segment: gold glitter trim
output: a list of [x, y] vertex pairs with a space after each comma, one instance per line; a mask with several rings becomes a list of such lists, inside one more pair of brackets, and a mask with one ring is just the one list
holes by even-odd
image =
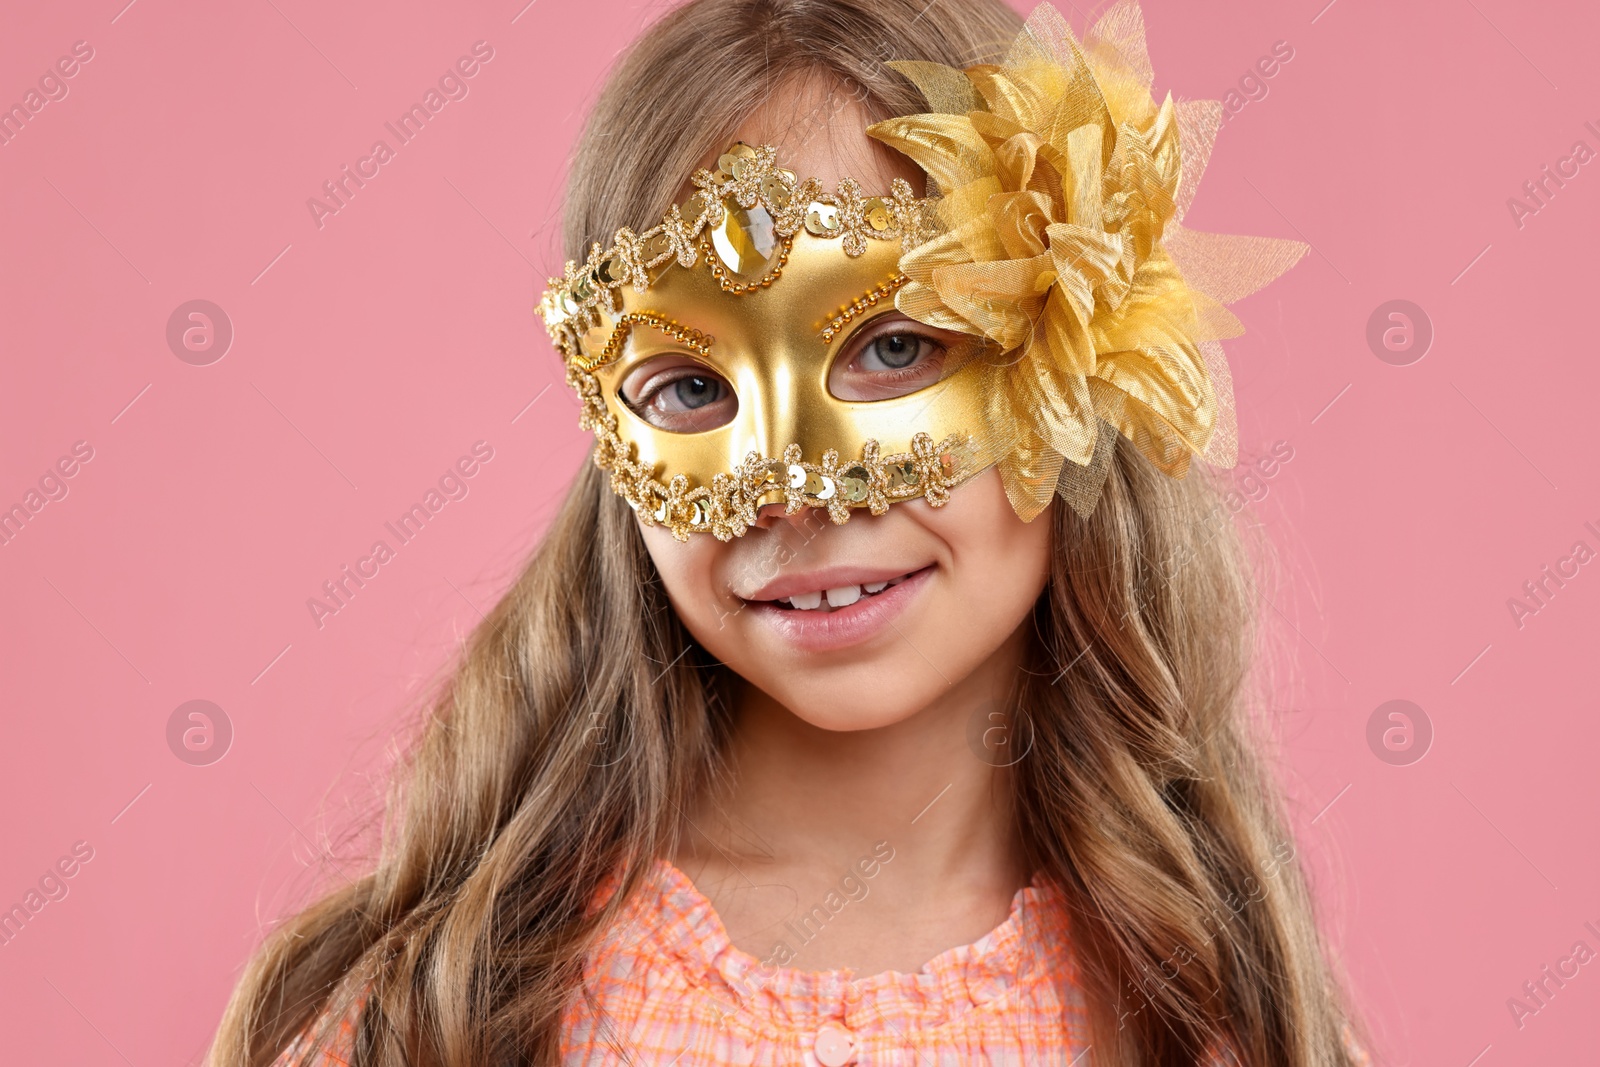
[[711, 486], [690, 486], [687, 476], [680, 474], [664, 485], [656, 476], [656, 466], [642, 463], [635, 457], [635, 446], [619, 437], [617, 417], [605, 406], [599, 379], [569, 360], [566, 379], [581, 400], [579, 427], [593, 431], [596, 441], [594, 464], [610, 473], [611, 489], [630, 503], [645, 526], [665, 525], [677, 541], [687, 541], [691, 533], [708, 532], [724, 542], [741, 535], [755, 523], [761, 496], [774, 491], [782, 492], [787, 516], [809, 508], [825, 509], [834, 524], [844, 524], [853, 510], [865, 507], [875, 515], [883, 514], [893, 502], [921, 496], [934, 508], [948, 502], [950, 490], [975, 470], [975, 453], [970, 437], [953, 433], [937, 444], [927, 433], [915, 433], [909, 452], [881, 454], [878, 441], [868, 438], [858, 458], [841, 461], [837, 449], [827, 449], [816, 463], [805, 461], [799, 444], [788, 444], [780, 458], [764, 457], [753, 449], [735, 470], [714, 475]]

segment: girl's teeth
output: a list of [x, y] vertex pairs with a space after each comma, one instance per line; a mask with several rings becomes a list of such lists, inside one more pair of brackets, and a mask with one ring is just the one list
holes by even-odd
[[827, 609], [843, 608], [855, 603], [865, 595], [876, 594], [905, 580], [906, 574], [889, 580], [867, 583], [863, 585], [850, 585], [780, 598], [780, 602], [801, 610], [815, 610], [824, 609], [824, 597]]
[[862, 586], [852, 584], [826, 590], [826, 594], [829, 605], [833, 607], [843, 607], [855, 603], [862, 597]]

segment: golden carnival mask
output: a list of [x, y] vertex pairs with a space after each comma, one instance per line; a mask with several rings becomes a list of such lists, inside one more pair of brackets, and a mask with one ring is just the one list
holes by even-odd
[[[1232, 467], [1236, 453], [1231, 387], [1220, 340], [1243, 331], [1223, 305], [1249, 294], [1294, 264], [1307, 248], [1296, 241], [1201, 233], [1180, 225], [1222, 119], [1218, 102], [1154, 103], [1141, 14], [1133, 0], [1121, 0], [1079, 42], [1053, 7], [1038, 7], [1002, 64], [956, 69], [920, 62], [891, 63], [922, 90], [931, 111], [874, 124], [865, 131], [919, 163], [939, 195], [921, 200], [903, 179], [874, 196], [846, 177], [833, 193], [780, 167], [773, 148], [737, 144], [691, 180], [697, 191], [642, 234], [625, 229], [551, 283], [538, 307], [581, 401], [580, 426], [596, 434], [595, 460], [646, 525], [665, 524], [679, 540], [703, 531], [724, 540], [743, 534], [766, 503], [825, 509], [837, 524], [862, 506], [879, 515], [896, 501], [919, 497], [939, 507], [960, 482], [996, 464], [1015, 511], [1031, 522], [1058, 493], [1082, 516], [1093, 511], [1119, 435], [1169, 475], [1182, 477], [1192, 456]], [[906, 357], [906, 333], [873, 335], [876, 322], [892, 311], [963, 340], [943, 347], [933, 375], [902, 373], [903, 389], [840, 390], [841, 376], [869, 349], [878, 363]]]

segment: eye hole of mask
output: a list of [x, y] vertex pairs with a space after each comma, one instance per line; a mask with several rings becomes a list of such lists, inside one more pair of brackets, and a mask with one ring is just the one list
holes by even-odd
[[[839, 400], [867, 402], [897, 398], [912, 394], [939, 381], [961, 336], [914, 321], [895, 311], [864, 323], [847, 340], [829, 367], [828, 392]], [[664, 353], [634, 367], [618, 388], [621, 401], [650, 425], [671, 433], [698, 433], [728, 425], [738, 414], [738, 399], [729, 381], [686, 353]]]
[[909, 395], [937, 382], [941, 377], [954, 335], [912, 320], [899, 313], [891, 313], [868, 321], [852, 334], [829, 369], [828, 391], [838, 399], [850, 401], [876, 401]]
[[619, 396], [626, 405], [649, 424], [666, 432], [695, 433], [718, 428], [732, 421], [738, 410], [737, 397], [731, 385], [721, 376], [693, 358], [682, 354], [664, 354], [646, 361], [632, 371], [619, 386]]

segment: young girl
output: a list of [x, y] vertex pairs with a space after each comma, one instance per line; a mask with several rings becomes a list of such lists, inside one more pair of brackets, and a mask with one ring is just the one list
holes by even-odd
[[1221, 117], [1217, 104], [1156, 102], [1138, 7], [1119, 2], [1078, 42], [1053, 8], [1038, 9], [1025, 28], [1001, 0], [690, 0], [645, 33], [609, 78], [574, 159], [565, 224], [571, 262], [540, 305], [597, 446], [526, 570], [472, 640], [411, 758], [375, 871], [325, 897], [275, 931], [250, 966], [225, 1016], [212, 1058], [219, 1065], [854, 1064], [1341, 1065], [1360, 1061], [1315, 925], [1292, 843], [1240, 712], [1251, 634], [1249, 572], [1218, 494], [1188, 460], [1233, 463], [1228, 367], [1216, 342], [1240, 328], [1223, 306], [1290, 266], [1304, 249], [1290, 242], [1200, 234], [1180, 226]]

